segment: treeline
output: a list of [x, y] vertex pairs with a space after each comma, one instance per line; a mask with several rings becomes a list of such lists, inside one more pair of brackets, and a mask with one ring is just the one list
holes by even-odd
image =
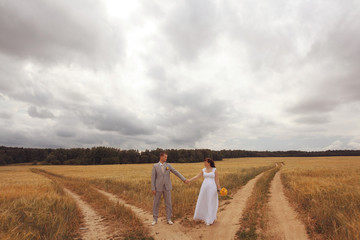
[[205, 157], [210, 157], [217, 161], [222, 160], [222, 156], [218, 151], [214, 151], [207, 149], [196, 149], [192, 150], [180, 149], [168, 149], [164, 150], [159, 148], [155, 150], [148, 150], [141, 152], [137, 150], [121, 150], [116, 148], [106, 147], [80, 148], [65, 149], [61, 148], [57, 149], [40, 149], [24, 148], [0, 147], [0, 165], [4, 165], [18, 163], [49, 164], [58, 165], [62, 164], [69, 165], [86, 165], [109, 164], [122, 164], [145, 163], [155, 163], [159, 161], [160, 152], [165, 151], [168, 155], [168, 161], [178, 163], [200, 162], [204, 160]]
[[308, 157], [331, 156], [360, 156], [360, 150], [334, 150], [310, 152], [302, 151], [257, 151], [235, 150], [225, 150], [215, 151], [207, 149], [164, 149], [148, 150], [141, 152], [137, 150], [121, 150], [116, 148], [108, 147], [78, 148], [65, 149], [61, 148], [57, 149], [42, 149], [26, 148], [4, 147], [0, 147], [0, 165], [19, 163], [48, 164], [97, 165], [95, 164], [120, 164], [143, 163], [154, 163], [159, 161], [159, 155], [161, 151], [166, 151], [168, 155], [168, 162], [180, 163], [199, 162], [203, 161], [205, 157], [210, 157], [217, 161], [227, 158], [260, 157]]

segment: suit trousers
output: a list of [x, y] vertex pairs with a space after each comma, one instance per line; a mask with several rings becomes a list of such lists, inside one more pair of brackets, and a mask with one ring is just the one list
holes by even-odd
[[162, 191], [156, 191], [155, 198], [154, 196], [153, 212], [153, 216], [154, 220], [157, 220], [158, 216], [158, 213], [161, 197], [162, 194], [164, 197], [165, 206], [166, 210], [166, 214], [167, 220], [170, 220], [172, 215], [172, 210], [171, 195], [171, 191], [167, 191], [166, 190]]

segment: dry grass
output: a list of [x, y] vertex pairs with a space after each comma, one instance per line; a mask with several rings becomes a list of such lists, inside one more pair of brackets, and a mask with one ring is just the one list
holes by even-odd
[[[151, 171], [154, 164], [139, 164], [135, 165], [129, 164], [123, 165], [80, 166], [40, 166], [40, 168], [54, 173], [70, 177], [79, 177], [84, 179], [102, 189], [116, 194], [130, 203], [146, 210], [152, 213], [153, 197], [151, 190]], [[220, 177], [220, 184], [228, 189], [230, 198], [233, 191], [241, 187], [249, 180], [261, 172], [270, 168], [273, 162], [266, 159], [247, 159], [232, 159], [216, 162], [216, 166]], [[188, 216], [192, 216], [202, 181], [200, 180], [189, 185], [185, 185], [182, 181], [172, 174], [171, 175], [173, 189], [172, 193], [173, 211], [174, 219]], [[187, 178], [190, 178], [199, 173], [204, 166], [203, 163], [173, 164], [171, 165]], [[165, 215], [165, 208], [161, 200], [160, 211], [160, 215]]]
[[[78, 214], [74, 202], [64, 194], [59, 186], [62, 182], [55, 184], [43, 177], [30, 172], [29, 168], [34, 167], [65, 176], [73, 181], [74, 186], [66, 185], [81, 195], [81, 190], [92, 184], [114, 193], [135, 205], [143, 208], [151, 212], [153, 200], [150, 185], [150, 179], [152, 164], [132, 165], [73, 166], [32, 166], [0, 167], [0, 239], [62, 239], [71, 238], [71, 234], [75, 233], [79, 223]], [[305, 222], [314, 239], [359, 239], [360, 219], [360, 157], [324, 157], [322, 158], [251, 158], [229, 159], [216, 163], [220, 178], [221, 185], [229, 189], [229, 200], [234, 191], [244, 185], [248, 179], [267, 169], [275, 162], [286, 162], [282, 169], [282, 180], [285, 185], [286, 194], [292, 203], [302, 215]], [[179, 179], [172, 175], [173, 190], [172, 195], [174, 215], [178, 218], [192, 216], [201, 184], [200, 180], [185, 186]], [[171, 164], [186, 177], [191, 178], [203, 169], [203, 163], [193, 163], [189, 164]], [[82, 194], [85, 200], [91, 202], [91, 198], [96, 195], [86, 190], [90, 195]], [[161, 206], [160, 214], [165, 215], [164, 206]], [[101, 209], [106, 206], [98, 205], [97, 210]]]
[[61, 186], [64, 186], [77, 194], [100, 214], [104, 219], [107, 225], [111, 227], [114, 234], [112, 237], [118, 239], [120, 234], [122, 239], [134, 239], [132, 240], [141, 239], [145, 240], [148, 239], [152, 239], [149, 235], [148, 230], [144, 226], [140, 219], [128, 208], [121, 204], [114, 203], [105, 196], [98, 192], [87, 180], [71, 177], [66, 177], [52, 173], [39, 169], [34, 169], [33, 167], [32, 171], [41, 175], [48, 177]]
[[37, 175], [30, 172], [27, 167], [0, 167], [0, 239], [71, 239], [76, 235], [80, 220], [80, 214], [71, 198], [64, 194], [61, 188], [56, 184], [43, 177]]
[[[49, 175], [45, 177], [30, 171], [34, 166], [12, 166], [0, 167], [0, 239], [70, 239], [76, 236], [81, 222], [81, 214], [77, 208], [75, 202], [63, 192], [62, 186], [66, 186], [78, 194], [103, 215], [114, 222], [122, 218], [121, 226], [129, 233], [126, 237], [132, 239], [149, 237], [147, 231], [129, 209], [123, 209], [121, 205], [116, 206], [91, 188], [92, 184], [113, 190], [130, 202], [151, 211], [153, 199], [150, 189], [150, 177], [152, 164], [142, 164], [140, 165], [117, 165], [95, 166], [36, 166], [40, 170], [44, 170], [66, 177], [64, 178]], [[192, 205], [196, 204], [196, 199], [200, 187], [201, 181], [188, 186], [172, 175], [174, 185], [173, 198], [174, 214], [179, 217], [193, 213]], [[265, 163], [243, 164], [239, 161], [230, 161], [219, 164], [218, 168], [223, 178], [228, 173], [237, 174], [242, 166], [253, 167], [264, 165]], [[203, 167], [202, 163], [195, 164], [172, 164], [187, 177], [191, 177], [200, 171]], [[226, 180], [221, 184], [226, 187]], [[47, 177], [51, 177], [52, 181]]]
[[312, 238], [317, 239], [360, 239], [360, 157], [332, 157], [330, 158], [314, 158], [303, 160], [295, 160], [285, 169], [282, 175], [282, 180], [285, 186], [286, 194], [290, 200], [297, 206], [297, 210], [301, 213], [304, 221], [307, 225], [308, 231], [312, 234]]
[[237, 234], [237, 239], [264, 239], [263, 233], [266, 227], [266, 222], [268, 209], [267, 208], [267, 203], [269, 199], [269, 191], [271, 182], [279, 168], [273, 168], [262, 175], [255, 184], [252, 194], [249, 198], [247, 202], [246, 207], [244, 210], [242, 219], [240, 224], [241, 226]]
[[[152, 213], [153, 196], [150, 191], [150, 180], [140, 180], [136, 182], [109, 180], [92, 180], [91, 182], [98, 186], [98, 187], [110, 192], [114, 193], [124, 199]], [[181, 218], [187, 216], [192, 215], [194, 210], [202, 181], [198, 181], [187, 185], [176, 179], [172, 179], [173, 187], [172, 193], [173, 211], [174, 218]], [[221, 199], [227, 199], [231, 197], [231, 193], [235, 190], [246, 184], [246, 182], [254, 177], [263, 171], [268, 169], [270, 167], [259, 167], [257, 168], [240, 169], [232, 173], [223, 174], [220, 181], [222, 185], [229, 189], [229, 196], [225, 197], [221, 197]], [[160, 208], [161, 214], [165, 215], [164, 206]]]

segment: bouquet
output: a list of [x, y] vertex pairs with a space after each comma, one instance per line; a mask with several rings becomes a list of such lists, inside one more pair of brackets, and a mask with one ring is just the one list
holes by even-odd
[[227, 190], [227, 189], [223, 187], [220, 191], [220, 195], [222, 196], [226, 196], [228, 191]]

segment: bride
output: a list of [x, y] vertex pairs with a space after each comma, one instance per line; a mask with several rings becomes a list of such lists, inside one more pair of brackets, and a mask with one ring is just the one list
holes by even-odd
[[204, 178], [200, 191], [197, 202], [194, 215], [194, 220], [203, 220], [206, 225], [211, 225], [216, 220], [216, 216], [218, 208], [218, 194], [216, 193], [220, 191], [220, 186], [218, 174], [216, 170], [214, 161], [210, 158], [205, 158], [204, 163], [205, 169], [204, 167], [200, 173], [189, 180], [191, 182], [203, 176]]

